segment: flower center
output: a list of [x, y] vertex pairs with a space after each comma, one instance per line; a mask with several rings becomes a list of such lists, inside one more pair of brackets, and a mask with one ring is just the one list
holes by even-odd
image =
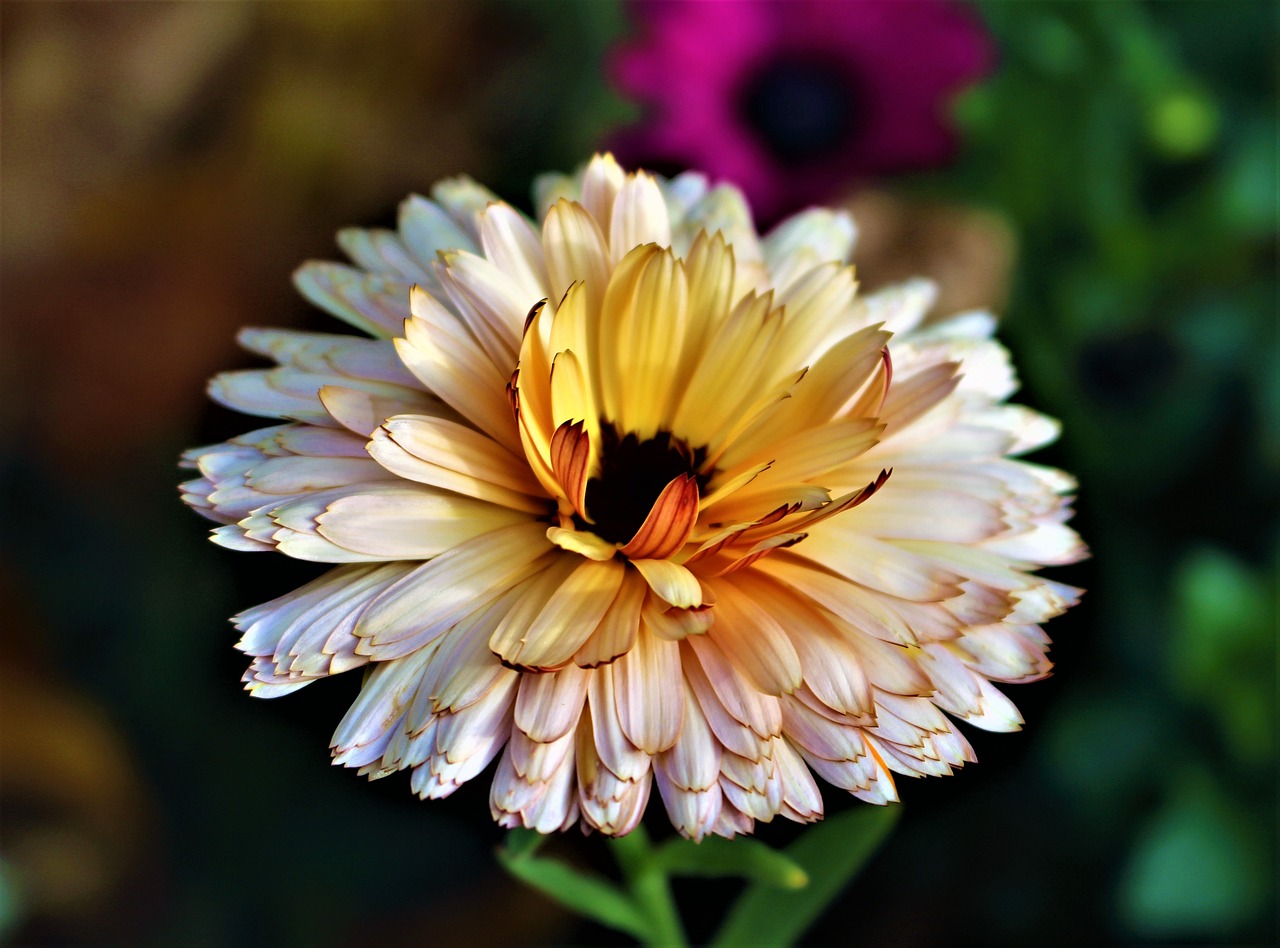
[[845, 72], [829, 64], [782, 57], [760, 71], [743, 88], [740, 103], [742, 117], [759, 135], [768, 149], [785, 165], [800, 165], [825, 157], [845, 144], [854, 132], [858, 110], [856, 91]]
[[577, 528], [589, 531], [611, 543], [627, 543], [644, 522], [656, 500], [668, 483], [680, 475], [694, 475], [700, 489], [710, 477], [710, 473], [698, 471], [705, 459], [706, 448], [692, 449], [686, 442], [667, 431], [660, 431], [652, 438], [642, 441], [633, 433], [621, 434], [613, 424], [601, 419], [601, 435], [600, 476], [589, 479], [586, 489], [584, 506], [596, 523], [590, 525], [579, 522]]

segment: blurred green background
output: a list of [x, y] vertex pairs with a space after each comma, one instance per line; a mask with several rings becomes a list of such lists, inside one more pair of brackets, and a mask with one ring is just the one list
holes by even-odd
[[[0, 673], [0, 938], [15, 944], [267, 945], [620, 943], [519, 887], [497, 869], [483, 780], [444, 803], [418, 803], [402, 778], [369, 784], [328, 764], [327, 738], [359, 684], [348, 675], [275, 703], [247, 698], [227, 616], [313, 576], [311, 565], [218, 550], [175, 495], [177, 452], [246, 430], [252, 423], [205, 403], [202, 381], [214, 371], [252, 364], [231, 339], [241, 324], [338, 329], [293, 296], [288, 274], [303, 258], [332, 258], [338, 226], [388, 223], [403, 195], [464, 171], [523, 205], [534, 173], [573, 167], [637, 112], [601, 80], [607, 48], [632, 29], [627, 10], [611, 2], [341, 3], [44, 3], [0, 2], [1, 418], [0, 588], [8, 605]], [[1095, 558], [1054, 575], [1090, 590], [1082, 606], [1052, 624], [1056, 677], [1012, 692], [1029, 723], [1021, 735], [970, 734], [982, 763], [947, 781], [904, 782], [905, 817], [889, 844], [813, 933], [813, 941], [884, 945], [1151, 943], [1262, 944], [1276, 940], [1277, 475], [1280, 471], [1280, 365], [1277, 360], [1277, 5], [1267, 2], [1004, 2], [978, 6], [1000, 50], [997, 72], [955, 105], [964, 148], [954, 165], [845, 195], [864, 226], [859, 272], [869, 286], [914, 271], [938, 276], [953, 303], [996, 305], [1025, 384], [1019, 399], [1063, 420], [1064, 438], [1037, 458], [1080, 475], [1079, 526]], [[705, 937], [735, 891], [730, 883], [695, 883], [681, 897], [693, 938]], [[553, 845], [570, 861], [606, 867], [599, 840], [571, 835]], [[759, 836], [781, 845], [803, 830], [771, 824]]]

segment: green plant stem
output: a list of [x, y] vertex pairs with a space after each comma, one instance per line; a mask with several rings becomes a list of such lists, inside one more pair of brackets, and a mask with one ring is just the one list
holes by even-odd
[[614, 838], [609, 842], [634, 899], [651, 923], [651, 932], [646, 944], [663, 948], [684, 948], [687, 944], [666, 871], [654, 856], [647, 833], [641, 825], [626, 836]]

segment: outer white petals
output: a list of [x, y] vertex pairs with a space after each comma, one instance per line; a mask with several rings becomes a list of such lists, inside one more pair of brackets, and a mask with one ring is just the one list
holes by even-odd
[[399, 726], [425, 667], [432, 657], [430, 650], [425, 650], [403, 661], [378, 665], [365, 681], [358, 696], [336, 729], [331, 742], [336, 763], [351, 767], [361, 767], [380, 759]]
[[932, 281], [924, 279], [912, 279], [861, 298], [860, 303], [861, 317], [859, 322], [863, 325], [884, 324], [884, 329], [895, 334], [907, 333], [919, 326], [937, 297], [937, 287]]
[[398, 414], [415, 414], [460, 419], [450, 408], [433, 396], [421, 392], [406, 393], [396, 397], [363, 391], [339, 385], [324, 385], [318, 392], [319, 401], [331, 417], [346, 429], [368, 440], [385, 419]]
[[[418, 195], [413, 195], [401, 203], [399, 211], [399, 229], [406, 246], [421, 265], [429, 268], [439, 252], [459, 250], [475, 252], [478, 248], [471, 235], [454, 217], [447, 213], [437, 204]], [[441, 187], [448, 187], [442, 182]]]
[[518, 673], [503, 666], [488, 649], [488, 640], [493, 630], [511, 608], [519, 593], [519, 584], [497, 598], [468, 614], [437, 639], [435, 657], [428, 667], [406, 717], [406, 727], [412, 734], [420, 730], [436, 715], [459, 711], [481, 700], [497, 685], [503, 683], [519, 683]]
[[419, 560], [436, 556], [480, 535], [527, 520], [528, 515], [489, 503], [409, 485], [382, 485], [376, 490], [371, 489], [335, 499], [316, 519], [318, 534], [340, 547], [359, 553], [386, 559]]
[[649, 754], [655, 754], [672, 746], [679, 736], [684, 716], [684, 703], [679, 645], [656, 636], [642, 627], [634, 648], [597, 674], [611, 674], [616, 708], [622, 731], [635, 746]]
[[555, 669], [568, 663], [592, 634], [612, 604], [623, 581], [625, 567], [615, 560], [604, 562], [582, 559], [565, 558], [568, 562], [559, 566], [572, 568], [572, 572], [548, 572], [545, 593], [539, 602], [533, 594], [494, 634], [489, 647], [509, 665], [533, 669]]
[[684, 835], [699, 840], [711, 831], [719, 816], [722, 803], [722, 791], [719, 786], [721, 746], [712, 733], [694, 695], [686, 683], [684, 723], [677, 743], [654, 759], [654, 768], [659, 790], [668, 814], [675, 828]]
[[[671, 247], [671, 229], [667, 208], [660, 189], [652, 177], [641, 171], [627, 178], [618, 192], [609, 221], [608, 228], [611, 260], [615, 266], [633, 249], [648, 244], [656, 244], [660, 247]], [[584, 189], [584, 206], [591, 207]]]
[[548, 273], [551, 300], [559, 302], [574, 283], [581, 282], [586, 298], [586, 311], [589, 315], [597, 312], [607, 284], [611, 267], [607, 240], [597, 219], [592, 217], [581, 205], [567, 201], [559, 201], [550, 209], [543, 224], [542, 239]]
[[220, 373], [209, 382], [208, 393], [211, 398], [224, 406], [247, 414], [286, 419], [331, 426], [335, 423], [317, 396], [321, 388], [328, 385], [340, 385], [391, 399], [414, 399], [416, 392], [398, 384], [353, 378], [335, 373], [304, 372], [293, 368], [281, 367], [267, 370], [244, 370]]
[[435, 726], [422, 733], [424, 760], [414, 771], [411, 782], [412, 789], [422, 798], [438, 798], [448, 796], [463, 783], [478, 775], [493, 759], [508, 740], [511, 710], [516, 690], [516, 679], [513, 673], [510, 678], [502, 680], [480, 700], [456, 713], [444, 713], [433, 722]]
[[461, 619], [547, 565], [540, 559], [549, 549], [540, 524], [522, 523], [475, 538], [424, 564], [372, 601], [361, 617], [355, 633], [363, 639], [360, 652], [381, 661], [413, 651], [437, 637]]
[[775, 740], [774, 754], [784, 789], [782, 815], [794, 821], [807, 823], [820, 820], [825, 812], [820, 791], [810, 771], [799, 754], [786, 739]]
[[[574, 784], [575, 769], [572, 762], [572, 749], [568, 754], [569, 759], [554, 771], [549, 780], [530, 780], [520, 775], [514, 764], [510, 747], [501, 759], [491, 788], [490, 801], [491, 814], [497, 823], [506, 828], [522, 827], [544, 833], [567, 829], [577, 819], [578, 810]], [[571, 742], [573, 737], [565, 737], [566, 742]]]
[[620, 835], [630, 832], [639, 823], [648, 800], [651, 786], [651, 773], [647, 768], [633, 779], [624, 779], [615, 774], [606, 766], [597, 754], [590, 719], [585, 718], [577, 731], [576, 756], [579, 806], [584, 819], [589, 824], [607, 835]]
[[932, 700], [939, 707], [969, 723], [990, 731], [1020, 731], [1023, 720], [1013, 704], [984, 677], [973, 672], [945, 645], [932, 644], [925, 647], [924, 667], [939, 690]]
[[416, 380], [396, 357], [394, 347], [389, 341], [372, 340], [349, 336], [276, 329], [245, 328], [236, 337], [245, 349], [276, 360], [280, 365], [311, 373], [330, 373], [355, 379], [384, 382], [410, 388], [416, 387]]
[[560, 739], [576, 727], [586, 699], [589, 672], [571, 665], [556, 672], [522, 674], [520, 688], [515, 707], [515, 722], [518, 728], [534, 741], [545, 743]]
[[401, 578], [411, 567], [407, 564], [340, 567], [287, 595], [243, 612], [232, 621], [243, 634], [236, 648], [257, 659], [245, 678], [247, 690], [258, 696], [275, 696], [262, 686], [290, 683], [299, 685], [364, 664], [367, 659], [354, 653], [358, 640], [353, 633], [355, 621], [370, 599]]
[[924, 602], [941, 601], [959, 594], [960, 575], [941, 568], [893, 544], [862, 535], [856, 531], [856, 525], [848, 523], [857, 517], [857, 510], [848, 515], [824, 522], [802, 543], [792, 549], [792, 553], [835, 572], [864, 587], [906, 600]]
[[[464, 232], [470, 241], [479, 242], [479, 214], [489, 205], [500, 200], [492, 191], [465, 175], [440, 180], [431, 189], [432, 198]], [[456, 244], [438, 249], [451, 249], [456, 246], [465, 249], [475, 249], [467, 244]]]
[[1020, 683], [1041, 679], [1049, 673], [1052, 664], [1047, 657], [1048, 636], [1036, 625], [995, 624], [967, 628], [957, 644], [962, 661], [981, 675], [994, 680]]
[[706, 635], [687, 638], [682, 644], [685, 674], [713, 731], [722, 744], [745, 757], [756, 757], [759, 744], [754, 738], [767, 739], [782, 733], [782, 717], [778, 697], [759, 692], [726, 658], [714, 641]]
[[338, 232], [337, 241], [342, 250], [360, 267], [373, 273], [385, 273], [412, 283], [431, 279], [429, 269], [411, 254], [395, 232], [383, 229], [346, 228]]
[[[751, 683], [755, 689], [766, 694], [775, 695], [791, 692], [798, 688], [802, 680], [801, 662], [790, 637], [775, 617], [752, 598], [749, 586], [744, 588], [726, 580], [717, 585], [719, 597], [714, 609], [715, 621], [707, 634], [729, 660]], [[796, 635], [812, 634], [803, 628], [793, 630]]]
[[604, 765], [621, 778], [630, 780], [638, 778], [650, 768], [650, 755], [637, 747], [624, 733], [618, 714], [613, 674], [606, 668], [593, 671], [588, 677], [588, 700], [593, 738], [597, 754]]
[[404, 323], [404, 338], [396, 340], [397, 352], [404, 363], [430, 391], [478, 428], [514, 452], [522, 452], [516, 425], [505, 390], [514, 361], [504, 370], [499, 368], [476, 343], [457, 318], [426, 293], [416, 290], [412, 297], [414, 318]]
[[372, 336], [386, 338], [395, 334], [406, 315], [406, 302], [411, 283], [393, 274], [370, 273], [338, 263], [310, 261], [298, 268], [293, 275], [294, 284], [301, 294], [312, 303]]
[[404, 478], [532, 514], [545, 514], [550, 502], [522, 459], [482, 434], [450, 420], [412, 415], [389, 417], [375, 434], [368, 448], [369, 455], [386, 469]]
[[446, 293], [464, 322], [494, 365], [500, 369], [513, 369], [516, 365], [523, 326], [530, 309], [544, 297], [538, 292], [531, 293], [484, 257], [466, 253], [445, 253], [435, 267]]
[[548, 296], [549, 284], [547, 269], [543, 256], [541, 239], [538, 233], [523, 216], [504, 203], [494, 203], [479, 214], [481, 241], [485, 256], [500, 271], [516, 284], [522, 294], [534, 301]]
[[893, 489], [885, 490], [850, 516], [847, 521], [862, 533], [882, 539], [932, 540], [962, 543], [977, 543], [1003, 533], [1006, 527], [999, 506], [961, 490], [901, 488], [895, 484]]
[[858, 233], [852, 217], [846, 212], [819, 208], [813, 208], [799, 213], [778, 224], [762, 241], [762, 252], [774, 285], [780, 291], [784, 291], [802, 273], [820, 264], [833, 261], [841, 263], [848, 263]]
[[681, 230], [683, 238], [676, 247], [677, 252], [685, 253], [689, 237], [703, 231], [710, 235], [722, 234], [727, 244], [731, 246], [743, 278], [739, 286], [739, 295], [747, 289], [754, 288], [765, 276], [760, 242], [752, 221], [750, 210], [743, 195], [738, 189], [728, 185], [720, 185], [711, 189], [686, 210]]
[[581, 191], [570, 192], [571, 196], [579, 199], [581, 204], [598, 221], [605, 234], [610, 232], [619, 194], [624, 187], [627, 175], [610, 154], [593, 156], [581, 178]]

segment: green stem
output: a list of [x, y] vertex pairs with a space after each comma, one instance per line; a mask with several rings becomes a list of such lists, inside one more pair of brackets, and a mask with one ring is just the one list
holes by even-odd
[[614, 855], [622, 870], [633, 898], [651, 923], [651, 933], [645, 944], [661, 948], [686, 948], [687, 944], [666, 872], [655, 858], [646, 832], [641, 825], [625, 836], [614, 838], [610, 841]]

